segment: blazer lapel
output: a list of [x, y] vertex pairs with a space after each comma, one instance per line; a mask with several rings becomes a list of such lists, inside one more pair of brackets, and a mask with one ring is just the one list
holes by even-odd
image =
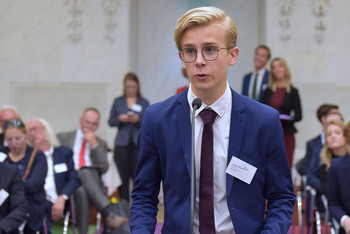
[[184, 153], [184, 157], [189, 175], [191, 174], [191, 130], [190, 113], [190, 109], [187, 100], [187, 90], [180, 95], [178, 100], [179, 106], [176, 112], [176, 116], [178, 128], [180, 136], [180, 139], [182, 147]]
[[[232, 156], [238, 157], [238, 159], [240, 154], [239, 154], [242, 142], [242, 141], [246, 119], [246, 117], [244, 113], [245, 108], [241, 101], [240, 100], [241, 97], [235, 92], [231, 89], [232, 93], [232, 102], [231, 121], [230, 130], [229, 143], [228, 150], [227, 165], [230, 163]], [[227, 180], [226, 179], [227, 194], [230, 194], [232, 187], [234, 177], [230, 176], [226, 176]]]

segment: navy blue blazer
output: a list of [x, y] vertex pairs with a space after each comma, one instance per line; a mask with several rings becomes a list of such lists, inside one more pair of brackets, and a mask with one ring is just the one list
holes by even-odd
[[306, 174], [307, 178], [307, 184], [311, 186], [316, 189], [318, 193], [323, 194], [321, 187], [320, 176], [320, 166], [321, 160], [320, 153], [323, 147], [323, 145], [318, 145], [312, 152], [312, 154], [310, 160], [310, 164]]
[[137, 139], [138, 135], [143, 119], [144, 114], [146, 109], [149, 105], [148, 99], [141, 98], [137, 98], [136, 104], [140, 105], [142, 108], [141, 112], [134, 111], [139, 117], [139, 122], [135, 124], [127, 123], [123, 123], [119, 121], [119, 114], [126, 114], [129, 110], [127, 103], [126, 96], [122, 96], [115, 99], [110, 112], [110, 116], [108, 122], [110, 127], [118, 127], [118, 133], [115, 139], [115, 146], [126, 146], [132, 141], [137, 146]]
[[68, 196], [68, 197], [79, 187], [81, 183], [78, 177], [78, 175], [74, 167], [73, 155], [73, 151], [69, 148], [64, 146], [62, 146], [54, 148], [53, 159], [54, 168], [58, 165], [65, 164], [67, 168], [67, 170], [61, 172], [54, 170], [54, 173], [56, 189], [58, 195], [64, 194]]
[[[295, 200], [289, 167], [287, 163], [282, 130], [279, 118], [278, 112], [247, 97], [238, 94], [232, 90], [232, 108], [227, 163], [235, 156], [257, 168], [250, 185], [226, 173], [226, 188], [228, 208], [236, 233], [286, 233], [292, 223], [291, 217]], [[155, 229], [159, 189], [161, 180], [163, 185], [165, 213], [162, 233], [188, 233], [190, 229], [190, 218], [191, 142], [190, 108], [187, 99], [187, 90], [182, 93], [147, 108], [139, 136], [139, 159], [135, 176], [135, 184], [132, 194], [131, 217], [130, 225], [132, 233], [154, 233]], [[265, 219], [265, 199], [268, 199], [267, 211]]]
[[328, 171], [327, 176], [327, 196], [329, 209], [332, 217], [333, 216], [340, 224], [340, 220], [343, 215], [350, 215], [350, 188], [349, 190], [350, 182], [350, 155], [345, 156], [341, 157], [331, 160], [331, 166]]
[[0, 163], [0, 189], [6, 191], [9, 195], [6, 199], [0, 206], [0, 234], [3, 230], [7, 233], [16, 230], [27, 217], [27, 201], [25, 197], [25, 194], [22, 180], [18, 169], [15, 165], [11, 165], [7, 163]]
[[[24, 189], [28, 203], [28, 207], [27, 212], [29, 216], [27, 223], [32, 230], [40, 230], [42, 227], [44, 217], [49, 217], [50, 212], [49, 208], [50, 206], [46, 199], [46, 194], [44, 188], [45, 180], [47, 173], [47, 162], [45, 154], [41, 151], [37, 150], [30, 172], [27, 177], [25, 181], [23, 181]], [[11, 161], [11, 160], [8, 156], [5, 161], [16, 166], [21, 167], [21, 161], [24, 160], [25, 169], [28, 165], [29, 161], [33, 148], [29, 146], [27, 146], [24, 158], [19, 162], [16, 163]], [[1, 147], [0, 151], [8, 155], [9, 151], [9, 147]], [[22, 177], [25, 171], [20, 169], [21, 177]]]
[[[242, 92], [243, 95], [248, 96], [249, 96], [249, 91], [250, 83], [252, 79], [251, 78], [253, 74], [253, 72], [246, 74], [243, 79]], [[259, 96], [258, 100], [260, 103], [262, 99], [262, 95], [264, 91], [268, 84], [269, 75], [269, 71], [267, 69], [264, 74], [262, 82], [260, 88], [259, 92]]]
[[311, 162], [312, 154], [312, 153], [316, 147], [318, 147], [323, 146], [321, 138], [321, 135], [318, 135], [318, 136], [310, 140], [306, 143], [306, 153], [304, 157], [296, 164], [296, 168], [299, 174], [302, 175], [306, 175]]

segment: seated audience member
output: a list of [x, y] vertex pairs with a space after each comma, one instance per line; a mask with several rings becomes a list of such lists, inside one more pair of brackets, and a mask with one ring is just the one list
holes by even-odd
[[6, 154], [6, 158], [4, 161], [10, 164], [16, 165], [18, 168], [23, 181], [26, 197], [28, 204], [27, 212], [29, 215], [27, 222], [24, 229], [24, 233], [34, 233], [37, 231], [42, 231], [44, 227], [42, 222], [49, 217], [49, 204], [46, 200], [44, 187], [46, 174], [47, 174], [47, 164], [45, 156], [42, 151], [38, 151], [27, 145], [26, 141], [27, 139], [27, 130], [25, 124], [19, 119], [14, 119], [4, 123], [5, 139], [9, 146], [0, 148], [0, 152]]
[[[350, 181], [350, 155], [349, 155], [332, 160], [327, 176], [328, 183], [327, 184], [327, 195], [328, 205], [330, 212], [331, 216], [335, 218], [340, 224], [341, 228], [340, 233], [345, 233], [350, 234], [350, 191], [349, 187]], [[348, 152], [350, 152], [350, 122], [346, 125], [344, 134], [346, 139], [347, 143]]]
[[310, 163], [310, 167], [307, 173], [307, 183], [311, 186], [316, 189], [319, 194], [326, 194], [326, 175], [330, 165], [332, 159], [337, 157], [341, 157], [348, 153], [347, 149], [346, 144], [344, 133], [345, 126], [342, 120], [332, 120], [326, 125], [325, 132], [325, 144], [320, 152], [316, 147], [314, 152]]
[[302, 175], [306, 175], [308, 169], [310, 164], [312, 152], [316, 149], [314, 148], [319, 148], [323, 146], [325, 141], [325, 134], [324, 134], [326, 123], [327, 125], [326, 119], [328, 115], [339, 115], [339, 109], [337, 105], [329, 104], [322, 104], [317, 110], [316, 114], [318, 119], [322, 126], [322, 132], [317, 136], [306, 143], [306, 153], [304, 157], [296, 164], [296, 168], [299, 174]]
[[57, 138], [52, 128], [45, 119], [38, 118], [34, 118], [27, 121], [28, 135], [28, 139], [31, 145], [37, 149], [43, 151], [46, 156], [48, 167], [48, 172], [45, 181], [45, 186], [46, 198], [51, 204], [51, 220], [58, 221], [63, 218], [66, 205], [66, 202], [74, 191], [81, 185], [76, 170], [74, 169], [73, 154], [72, 150], [68, 147], [60, 146]]
[[18, 228], [27, 218], [27, 201], [25, 195], [23, 184], [18, 168], [16, 166], [1, 162], [5, 159], [6, 155], [0, 153], [0, 234], [7, 233], [16, 233]]
[[17, 111], [14, 107], [9, 105], [6, 105], [1, 109], [0, 114], [0, 126], [2, 130], [2, 132], [0, 135], [0, 146], [7, 145], [5, 141], [4, 140], [4, 123], [10, 120], [15, 118], [19, 118], [18, 112]]
[[90, 207], [92, 203], [96, 207], [97, 211], [101, 212], [104, 218], [107, 228], [112, 229], [126, 229], [124, 233], [128, 233], [129, 226], [127, 225], [128, 219], [121, 216], [126, 216], [125, 211], [124, 214], [120, 204], [112, 204], [108, 198], [104, 193], [103, 186], [101, 182], [101, 174], [107, 171], [108, 167], [107, 154], [107, 143], [96, 135], [95, 132], [99, 127], [100, 115], [99, 111], [95, 108], [88, 108], [84, 110], [79, 122], [81, 124], [77, 130], [65, 133], [58, 134], [58, 138], [62, 146], [70, 147], [73, 151], [73, 158], [74, 164], [81, 182], [81, 186], [74, 193], [76, 208], [78, 227], [80, 233], [87, 233], [90, 217]]

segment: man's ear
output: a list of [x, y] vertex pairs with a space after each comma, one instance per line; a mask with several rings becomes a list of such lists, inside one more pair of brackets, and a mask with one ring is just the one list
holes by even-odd
[[229, 51], [230, 56], [229, 65], [232, 66], [235, 64], [238, 58], [239, 54], [239, 49], [238, 47], [234, 47], [235, 48], [231, 48]]

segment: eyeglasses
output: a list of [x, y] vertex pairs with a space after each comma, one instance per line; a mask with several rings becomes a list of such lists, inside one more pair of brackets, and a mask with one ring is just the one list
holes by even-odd
[[[206, 61], [213, 61], [217, 59], [219, 54], [219, 51], [222, 49], [232, 49], [230, 48], [220, 48], [213, 46], [209, 46], [202, 48], [201, 53], [203, 57]], [[195, 61], [197, 57], [197, 50], [196, 50], [193, 48], [185, 48], [180, 51], [180, 52], [182, 60], [186, 63], [191, 63]]]
[[22, 125], [23, 126], [22, 122], [19, 120], [15, 119], [10, 121], [5, 122], [4, 127], [4, 129], [6, 129], [10, 127], [11, 126], [18, 127]]

